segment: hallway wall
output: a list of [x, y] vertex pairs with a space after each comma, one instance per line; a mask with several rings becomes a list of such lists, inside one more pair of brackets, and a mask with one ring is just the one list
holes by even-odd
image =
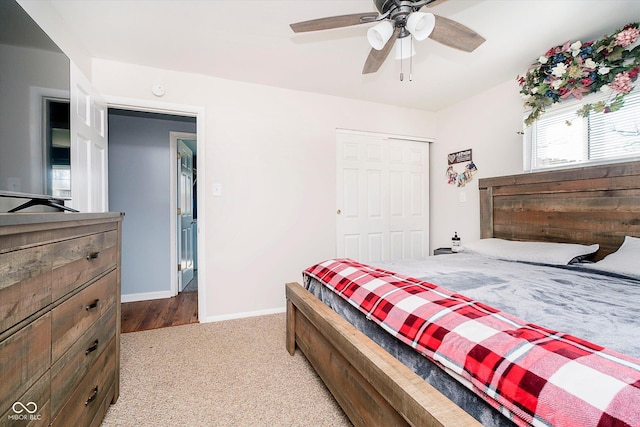
[[122, 273], [122, 301], [129, 301], [171, 297], [170, 242], [171, 235], [170, 218], [170, 151], [169, 132], [196, 132], [196, 118], [191, 118], [158, 114], [109, 109], [109, 210], [125, 212], [123, 224]]

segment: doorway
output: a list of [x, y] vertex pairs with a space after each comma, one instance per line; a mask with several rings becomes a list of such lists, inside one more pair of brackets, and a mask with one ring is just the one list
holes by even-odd
[[197, 132], [196, 118], [169, 114], [116, 108], [108, 109], [109, 125], [109, 201], [111, 210], [126, 212], [123, 227], [122, 264], [122, 302], [128, 302], [171, 298], [177, 294], [176, 276], [177, 266], [176, 212], [177, 180], [173, 178], [176, 172], [176, 152], [171, 145], [171, 132], [180, 132], [195, 136]]

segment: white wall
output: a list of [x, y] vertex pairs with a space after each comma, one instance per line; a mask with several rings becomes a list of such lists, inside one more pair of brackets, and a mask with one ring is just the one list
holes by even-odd
[[[478, 178], [508, 175], [522, 172], [522, 136], [517, 133], [522, 130], [523, 105], [518, 92], [518, 87], [515, 78], [498, 86], [437, 113], [437, 127], [436, 142], [432, 144], [431, 157], [431, 233], [431, 248], [450, 247], [453, 234], [457, 231], [463, 242], [480, 239]], [[463, 188], [448, 184], [445, 175], [447, 168], [447, 154], [464, 150], [472, 148], [473, 160], [479, 170]], [[462, 172], [466, 162], [453, 166], [458, 172]], [[460, 202], [461, 192], [466, 198], [466, 202]]]
[[[206, 217], [198, 219], [206, 222], [206, 259], [199, 259], [200, 265], [206, 262], [206, 283], [198, 285], [207, 287], [207, 313], [201, 313], [202, 321], [244, 313], [284, 308], [284, 282], [301, 280], [301, 271], [315, 262], [334, 256], [336, 195], [335, 168], [335, 129], [340, 128], [429, 137], [435, 134], [435, 115], [426, 112], [232, 81], [212, 77], [168, 71], [102, 60], [94, 60], [93, 83], [105, 96], [132, 98], [150, 102], [158, 99], [150, 93], [153, 83], [162, 83], [167, 91], [161, 102], [204, 107], [206, 114], [205, 132], [206, 150], [199, 153], [199, 167], [206, 167], [206, 182], [198, 183], [204, 186]], [[222, 183], [222, 197], [211, 196], [212, 183]]]

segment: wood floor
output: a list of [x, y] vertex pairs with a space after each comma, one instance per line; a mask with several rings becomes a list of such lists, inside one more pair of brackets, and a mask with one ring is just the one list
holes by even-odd
[[175, 297], [164, 299], [122, 303], [121, 332], [123, 333], [140, 331], [187, 324], [192, 323], [198, 323], [197, 298], [198, 292], [181, 292]]

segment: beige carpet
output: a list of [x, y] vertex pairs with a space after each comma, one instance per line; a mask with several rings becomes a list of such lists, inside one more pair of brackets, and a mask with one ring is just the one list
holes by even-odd
[[350, 423], [308, 362], [298, 350], [294, 356], [290, 356], [285, 349], [285, 314], [277, 314], [251, 318], [204, 324], [192, 324], [121, 335], [121, 376], [120, 399], [107, 412], [103, 426], [271, 426], [350, 426]]

